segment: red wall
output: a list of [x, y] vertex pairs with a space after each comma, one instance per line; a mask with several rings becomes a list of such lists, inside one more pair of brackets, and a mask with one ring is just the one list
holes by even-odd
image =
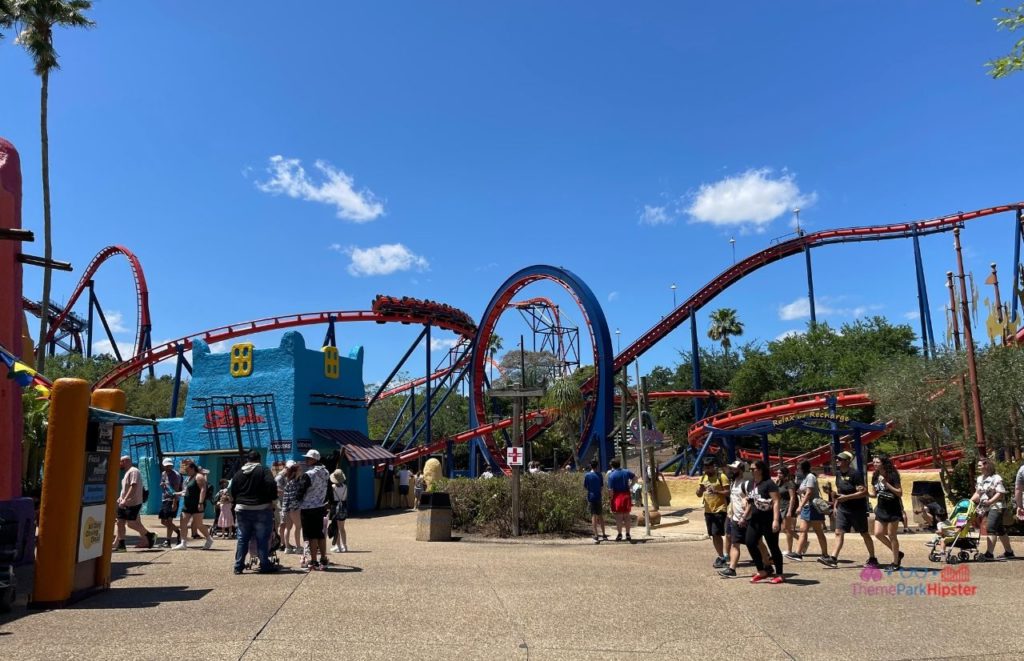
[[[22, 436], [21, 389], [5, 375], [0, 375], [0, 501], [21, 497], [21, 444]], [[0, 239], [0, 343], [11, 352], [20, 353], [22, 348], [22, 268], [15, 256], [21, 251], [22, 242]], [[21, 180], [20, 157], [14, 146], [0, 137], [0, 228], [21, 228]], [[32, 357], [22, 357], [31, 365]]]

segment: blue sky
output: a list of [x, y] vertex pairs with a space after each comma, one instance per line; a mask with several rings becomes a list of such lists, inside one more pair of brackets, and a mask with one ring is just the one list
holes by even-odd
[[[281, 3], [249, 2], [243, 13], [229, 3], [95, 3], [96, 30], [57, 33], [63, 68], [51, 78], [50, 126], [55, 258], [73, 262], [77, 273], [55, 275], [55, 299], [67, 297], [91, 256], [106, 244], [125, 244], [140, 256], [149, 279], [156, 342], [247, 319], [329, 309], [365, 310], [376, 293], [424, 297], [458, 306], [478, 318], [501, 281], [526, 264], [549, 263], [568, 267], [589, 283], [625, 346], [671, 309], [673, 282], [680, 301], [731, 264], [730, 237], [740, 259], [792, 231], [790, 207], [799, 203], [808, 230], [918, 219], [1021, 200], [1018, 126], [1024, 77], [992, 81], [982, 63], [1010, 49], [1011, 39], [992, 25], [998, 5], [959, 0], [941, 3], [869, 2], [612, 3], [312, 2], [280, 18]], [[909, 241], [830, 246], [813, 253], [820, 318], [839, 324], [870, 313], [902, 321], [917, 310]], [[799, 314], [806, 288], [802, 259], [791, 259], [763, 269], [719, 296], [699, 317], [702, 338], [710, 309], [737, 307], [750, 339], [770, 340], [807, 323]], [[0, 45], [0, 78], [4, 89], [0, 133], [20, 147], [25, 179], [24, 225], [41, 231], [37, 78], [10, 34]], [[339, 329], [341, 346], [365, 345], [367, 382], [383, 378], [415, 336], [414, 328], [352, 325]], [[970, 223], [964, 237], [969, 269], [982, 277], [995, 260], [1007, 285], [1012, 264], [1011, 216]], [[127, 266], [113, 261], [96, 278], [102, 304], [121, 318], [119, 340], [133, 341], [134, 305]], [[922, 240], [937, 336], [943, 333], [944, 273], [955, 265], [949, 234]], [[643, 356], [642, 369], [673, 364], [689, 339], [684, 328]], [[583, 317], [553, 285], [538, 285], [523, 293], [554, 297], [577, 324]], [[509, 313], [498, 328], [509, 346], [526, 328]], [[40, 273], [27, 269], [26, 293], [38, 298]], [[263, 335], [257, 345], [276, 344], [279, 335]], [[322, 329], [309, 329], [307, 341], [318, 342]]]

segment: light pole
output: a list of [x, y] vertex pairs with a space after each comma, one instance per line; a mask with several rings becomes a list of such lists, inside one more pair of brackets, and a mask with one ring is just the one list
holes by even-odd
[[617, 343], [617, 349], [616, 354], [621, 353], [621, 330], [617, 328], [616, 328], [615, 332]]
[[732, 254], [732, 259], [734, 265], [736, 263], [735, 246], [735, 242], [736, 244], [735, 238], [730, 238], [729, 242], [730, 242]]
[[672, 291], [673, 299], [673, 311], [676, 307], [676, 293], [677, 285], [673, 282], [670, 287]]

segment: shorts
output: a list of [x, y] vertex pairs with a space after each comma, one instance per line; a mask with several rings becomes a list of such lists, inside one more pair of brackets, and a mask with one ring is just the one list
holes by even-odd
[[201, 515], [205, 512], [205, 508], [201, 505], [191, 506], [187, 505], [182, 508], [182, 514], [197, 514]]
[[132, 521], [137, 521], [142, 505], [141, 503], [137, 505], [126, 507], [118, 507], [116, 511], [116, 516], [117, 520]]
[[864, 534], [868, 533], [868, 522], [866, 510], [861, 512], [848, 512], [837, 507], [836, 520], [836, 530], [846, 533], [853, 532]]
[[408, 495], [409, 491], [409, 486], [407, 485], [400, 485], [399, 488], [399, 494], [403, 496], [404, 496]]
[[707, 532], [708, 536], [720, 536], [725, 534], [726, 524], [726, 512], [720, 512], [716, 513], [704, 513]]
[[993, 536], [1000, 536], [1005, 534], [1005, 526], [1003, 522], [1003, 508], [998, 509], [990, 509], [986, 516], [987, 524], [987, 534]]
[[598, 500], [599, 501], [588, 501], [589, 511], [592, 516], [600, 516], [603, 512], [603, 505], [602, 501]]
[[300, 509], [300, 519], [302, 535], [305, 540], [319, 540], [325, 538], [324, 527], [324, 507], [316, 507], [318, 508]]
[[171, 520], [175, 518], [177, 514], [177, 504], [165, 502], [161, 504], [161, 509], [159, 510], [158, 517], [161, 521]]
[[888, 508], [880, 505], [876, 505], [874, 512], [876, 522], [880, 522], [885, 524], [902, 522], [902, 509], [898, 506], [894, 508]]
[[780, 516], [785, 519], [790, 517], [790, 501], [784, 500], [780, 502]]
[[799, 517], [801, 520], [810, 522], [817, 521], [824, 521], [825, 516], [808, 504], [803, 507], [800, 512]]
[[740, 527], [739, 523], [729, 518], [726, 523], [726, 532], [729, 537], [729, 540], [734, 544], [741, 544], [745, 543], [745, 539], [747, 527], [745, 526]]
[[630, 513], [632, 506], [632, 502], [629, 492], [614, 492], [611, 497], [611, 510], [615, 513]]
[[331, 518], [335, 521], [343, 521], [347, 520], [347, 501], [336, 505], [332, 509], [332, 514]]

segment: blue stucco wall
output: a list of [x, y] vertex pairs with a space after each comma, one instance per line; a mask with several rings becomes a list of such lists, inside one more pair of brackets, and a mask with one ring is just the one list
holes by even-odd
[[[231, 376], [231, 353], [212, 353], [205, 341], [195, 340], [193, 346], [193, 372], [182, 418], [159, 420], [159, 431], [173, 434], [167, 450], [181, 452], [216, 449], [230, 450], [237, 447], [233, 426], [225, 426], [212, 433], [208, 427], [207, 410], [197, 406], [200, 399], [233, 395], [273, 395], [274, 407], [269, 411], [257, 405], [253, 412], [264, 420], [241, 425], [243, 445], [261, 450], [266, 464], [276, 460], [299, 459], [308, 447], [315, 447], [326, 456], [338, 448], [313, 438], [310, 430], [317, 427], [358, 431], [367, 435], [368, 427], [365, 405], [351, 408], [311, 405], [314, 393], [357, 398], [345, 404], [360, 404], [365, 396], [363, 377], [363, 348], [357, 346], [347, 356], [339, 355], [340, 373], [337, 379], [327, 378], [324, 368], [324, 355], [319, 348], [308, 349], [301, 333], [292, 331], [283, 335], [279, 347], [253, 350], [251, 375], [244, 377]], [[213, 485], [225, 474], [230, 475], [237, 460], [235, 456], [193, 456], [200, 465], [210, 470]], [[354, 489], [356, 498], [349, 504], [354, 512], [373, 506], [372, 483], [368, 499], [363, 494], [364, 488]], [[151, 484], [151, 501], [159, 502], [158, 490]], [[181, 457], [175, 457], [177, 467]], [[350, 470], [350, 479], [356, 475]]]

